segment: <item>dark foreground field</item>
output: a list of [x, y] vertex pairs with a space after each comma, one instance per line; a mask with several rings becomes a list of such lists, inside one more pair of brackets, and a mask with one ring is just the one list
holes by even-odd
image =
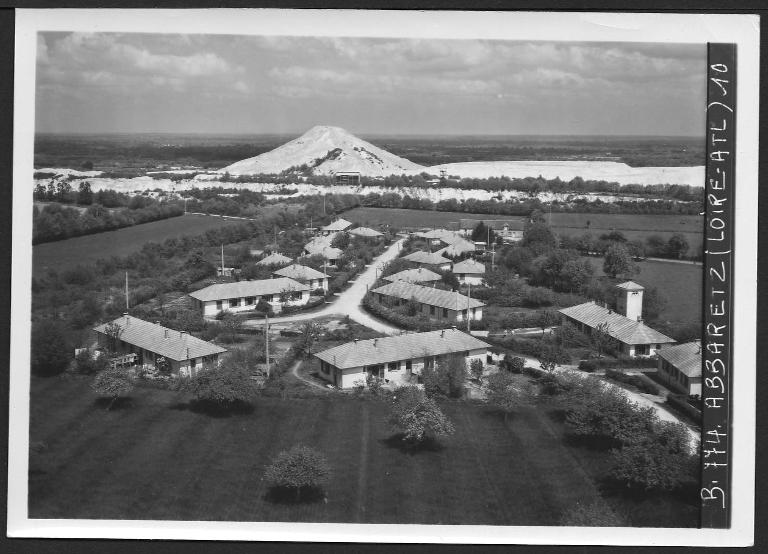
[[49, 268], [60, 269], [67, 266], [90, 263], [100, 258], [128, 255], [139, 249], [147, 242], [152, 241], [160, 243], [168, 238], [200, 234], [210, 229], [218, 228], [222, 226], [243, 223], [236, 220], [230, 220], [217, 217], [197, 215], [185, 215], [105, 232], [36, 245], [33, 248], [33, 274], [37, 275]]
[[[577, 503], [588, 504], [598, 497], [599, 478], [607, 455], [568, 445], [562, 435], [562, 426], [541, 409], [527, 408], [514, 415], [506, 425], [498, 413], [481, 405], [453, 402], [442, 405], [456, 427], [456, 434], [437, 447], [411, 452], [402, 450], [384, 421], [386, 404], [334, 395], [303, 399], [259, 399], [253, 413], [216, 418], [190, 410], [186, 396], [144, 387], [133, 392], [133, 406], [108, 411], [96, 404], [83, 377], [32, 379], [29, 491], [30, 518], [60, 518], [339, 522], [522, 525], [557, 525], [562, 513]], [[334, 473], [327, 488], [327, 499], [299, 505], [270, 501], [263, 477], [265, 465], [281, 450], [298, 443], [314, 446], [326, 453]], [[608, 493], [608, 501], [635, 525], [695, 526], [696, 508], [672, 498], [634, 500]]]

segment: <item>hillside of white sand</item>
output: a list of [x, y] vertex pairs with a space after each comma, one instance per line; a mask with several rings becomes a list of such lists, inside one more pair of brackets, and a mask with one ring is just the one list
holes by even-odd
[[356, 137], [339, 127], [325, 126], [315, 126], [301, 136], [271, 151], [235, 163], [223, 168], [219, 172], [226, 172], [235, 175], [274, 174], [306, 165], [315, 175], [330, 175], [340, 172], [357, 172], [367, 176], [382, 176], [423, 171], [423, 167], [408, 160], [397, 156]]
[[569, 181], [578, 176], [585, 180], [599, 180], [624, 184], [640, 184], [644, 185], [663, 184], [689, 185], [703, 187], [705, 183], [705, 166], [683, 167], [631, 167], [624, 163], [595, 161], [493, 161], [491, 162], [477, 162], [451, 163], [425, 168], [428, 173], [438, 175], [444, 168], [448, 175], [457, 175], [464, 178], [485, 178], [506, 176], [510, 178], [541, 177], [548, 179], [559, 178], [564, 181]]

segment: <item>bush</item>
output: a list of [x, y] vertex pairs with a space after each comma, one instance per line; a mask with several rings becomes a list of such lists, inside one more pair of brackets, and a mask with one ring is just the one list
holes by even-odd
[[393, 403], [387, 421], [395, 430], [403, 433], [403, 440], [411, 442], [422, 442], [426, 439], [453, 434], [454, 426], [440, 409], [435, 401], [427, 396], [422, 390], [414, 386], [406, 386], [397, 389], [393, 397]]
[[251, 379], [250, 372], [243, 367], [239, 366], [228, 367], [224, 365], [217, 369], [202, 370], [193, 377], [189, 379], [184, 388], [194, 395], [199, 404], [219, 410], [226, 411], [241, 407], [246, 407], [255, 399], [259, 392], [259, 388], [255, 380]]
[[267, 467], [264, 478], [271, 487], [281, 489], [286, 489], [294, 494], [296, 502], [301, 502], [302, 493], [308, 493], [321, 488], [328, 480], [330, 473], [330, 467], [326, 458], [322, 453], [313, 448], [301, 445], [297, 445], [286, 451], [280, 452], [269, 467]]
[[116, 368], [105, 370], [98, 374], [91, 384], [91, 387], [99, 396], [112, 398], [107, 408], [109, 410], [118, 399], [119, 397], [127, 395], [134, 387], [133, 383], [127, 374], [125, 370]]
[[592, 360], [580, 360], [578, 365], [578, 369], [587, 372], [594, 372], [597, 368], [597, 364]]
[[108, 361], [105, 355], [101, 353], [95, 358], [88, 349], [85, 349], [75, 356], [75, 370], [79, 373], [89, 375], [97, 373], [106, 369], [108, 365]]
[[48, 376], [60, 374], [67, 368], [71, 360], [72, 351], [64, 326], [61, 322], [52, 320], [42, 320], [32, 324], [31, 349], [31, 369], [33, 373], [43, 376]]
[[621, 372], [608, 369], [605, 373], [606, 377], [619, 382], [632, 386], [645, 393], [650, 394], [657, 395], [661, 393], [659, 387], [638, 375], [628, 375]]

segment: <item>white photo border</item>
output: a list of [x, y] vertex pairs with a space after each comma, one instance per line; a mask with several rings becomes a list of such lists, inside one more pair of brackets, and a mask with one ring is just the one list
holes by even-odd
[[[11, 349], [10, 366], [8, 509], [7, 533], [9, 537], [72, 538], [137, 538], [150, 539], [416, 543], [675, 545], [708, 546], [747, 546], [754, 541], [755, 402], [758, 180], [759, 76], [759, 17], [752, 14], [685, 14], [562, 12], [478, 12], [242, 9], [146, 10], [92, 9], [16, 10], [14, 109], [13, 226], [11, 285]], [[736, 43], [738, 48], [735, 275], [733, 365], [733, 405], [732, 523], [730, 529], [681, 529], [344, 524], [29, 519], [27, 515], [31, 280], [32, 188], [35, 106], [36, 33], [42, 31], [119, 32], [294, 36], [385, 37], [433, 39], [543, 40], [599, 42]]]

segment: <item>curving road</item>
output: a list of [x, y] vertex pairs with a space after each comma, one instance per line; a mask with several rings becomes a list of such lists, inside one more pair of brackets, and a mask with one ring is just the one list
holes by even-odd
[[[313, 319], [334, 315], [347, 315], [354, 321], [380, 332], [387, 334], [400, 334], [403, 330], [388, 323], [373, 317], [361, 308], [361, 303], [369, 288], [376, 282], [380, 271], [384, 265], [397, 257], [405, 239], [399, 239], [391, 245], [351, 282], [351, 286], [340, 293], [332, 303], [318, 310], [286, 316], [270, 318], [270, 324], [288, 323]], [[252, 320], [244, 321], [244, 327], [263, 327], [264, 320]]]

